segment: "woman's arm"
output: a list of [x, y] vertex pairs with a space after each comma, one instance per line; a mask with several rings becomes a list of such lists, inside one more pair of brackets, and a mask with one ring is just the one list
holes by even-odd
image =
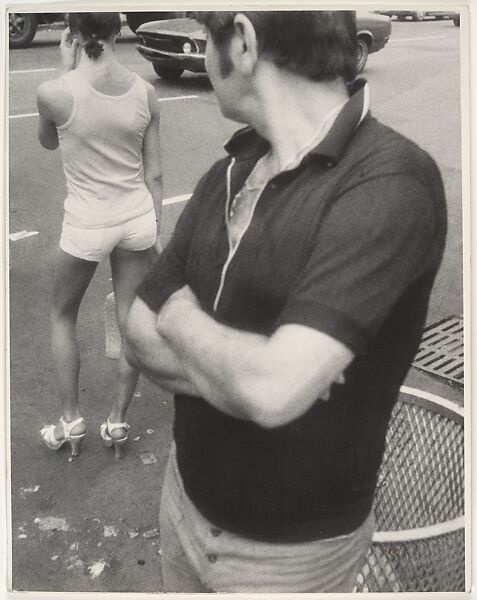
[[40, 85], [37, 92], [37, 105], [39, 114], [38, 133], [38, 139], [43, 147], [50, 150], [55, 150], [59, 144], [56, 126], [54, 119], [52, 103], [54, 91], [57, 86], [55, 81], [49, 81]]
[[[38, 137], [41, 145], [45, 148], [51, 150], [55, 150], [59, 144], [57, 131], [57, 127], [67, 122], [73, 107], [73, 100], [69, 91], [60, 79], [43, 82], [37, 90], [37, 105], [39, 114]], [[68, 27], [62, 32], [60, 47], [62, 70], [67, 72], [75, 68], [79, 59], [79, 48], [78, 39], [72, 36]]]
[[156, 215], [158, 233], [156, 247], [159, 253], [161, 249], [159, 239], [159, 232], [161, 220], [162, 208], [162, 171], [160, 155], [160, 137], [159, 133], [160, 119], [159, 107], [153, 86], [148, 86], [148, 103], [151, 116], [151, 120], [146, 130], [143, 145], [143, 157], [145, 182], [153, 198]]

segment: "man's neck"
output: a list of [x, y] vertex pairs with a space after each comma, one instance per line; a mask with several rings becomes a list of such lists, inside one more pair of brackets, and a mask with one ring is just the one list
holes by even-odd
[[327, 82], [313, 82], [270, 67], [263, 70], [257, 78], [255, 89], [256, 98], [252, 105], [254, 109], [250, 116], [250, 124], [257, 130], [259, 134], [270, 142], [273, 159], [278, 168], [284, 165], [316, 136], [330, 112], [348, 99], [347, 89], [343, 81]]

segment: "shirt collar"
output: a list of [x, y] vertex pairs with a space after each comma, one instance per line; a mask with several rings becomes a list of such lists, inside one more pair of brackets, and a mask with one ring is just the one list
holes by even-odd
[[[349, 88], [350, 97], [336, 118], [331, 128], [325, 137], [314, 147], [310, 149], [309, 154], [326, 157], [334, 163], [338, 162], [346, 149], [351, 138], [357, 128], [368, 114], [370, 101], [369, 86], [365, 80], [361, 78], [354, 81]], [[252, 127], [248, 126], [234, 133], [224, 147], [228, 154], [238, 159], [257, 158], [266, 153], [270, 146], [269, 142], [260, 136]]]

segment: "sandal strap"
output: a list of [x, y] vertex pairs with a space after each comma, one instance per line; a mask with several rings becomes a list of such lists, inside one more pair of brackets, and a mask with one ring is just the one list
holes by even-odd
[[111, 423], [108, 417], [107, 422], [107, 430], [109, 434], [115, 429], [123, 428], [129, 431], [130, 427], [128, 423], [124, 422], [120, 423]]
[[[70, 422], [66, 422], [63, 417], [59, 417], [63, 428], [64, 436], [67, 439], [71, 437], [71, 432], [72, 429], [76, 426], [82, 423], [84, 423], [84, 418], [80, 417], [75, 420]], [[82, 436], [85, 434], [78, 434]], [[73, 437], [79, 437], [77, 436], [72, 436]]]

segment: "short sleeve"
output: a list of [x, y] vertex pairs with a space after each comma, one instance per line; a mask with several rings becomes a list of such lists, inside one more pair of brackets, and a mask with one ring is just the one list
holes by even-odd
[[136, 293], [148, 306], [153, 311], [157, 313], [169, 296], [186, 284], [185, 270], [190, 242], [196, 225], [197, 206], [200, 201], [207, 178], [207, 173], [197, 185], [194, 193], [181, 214], [177, 222], [172, 236], [169, 242], [142, 282], [137, 289]]
[[431, 268], [436, 227], [436, 215], [431, 194], [417, 178], [411, 175], [402, 174], [379, 177], [365, 181], [335, 200], [319, 228], [311, 254], [304, 270], [300, 275], [283, 311], [279, 318], [278, 326], [288, 323], [299, 324], [320, 330], [343, 343], [358, 355], [365, 352], [370, 339], [376, 334], [394, 306], [410, 285]]

